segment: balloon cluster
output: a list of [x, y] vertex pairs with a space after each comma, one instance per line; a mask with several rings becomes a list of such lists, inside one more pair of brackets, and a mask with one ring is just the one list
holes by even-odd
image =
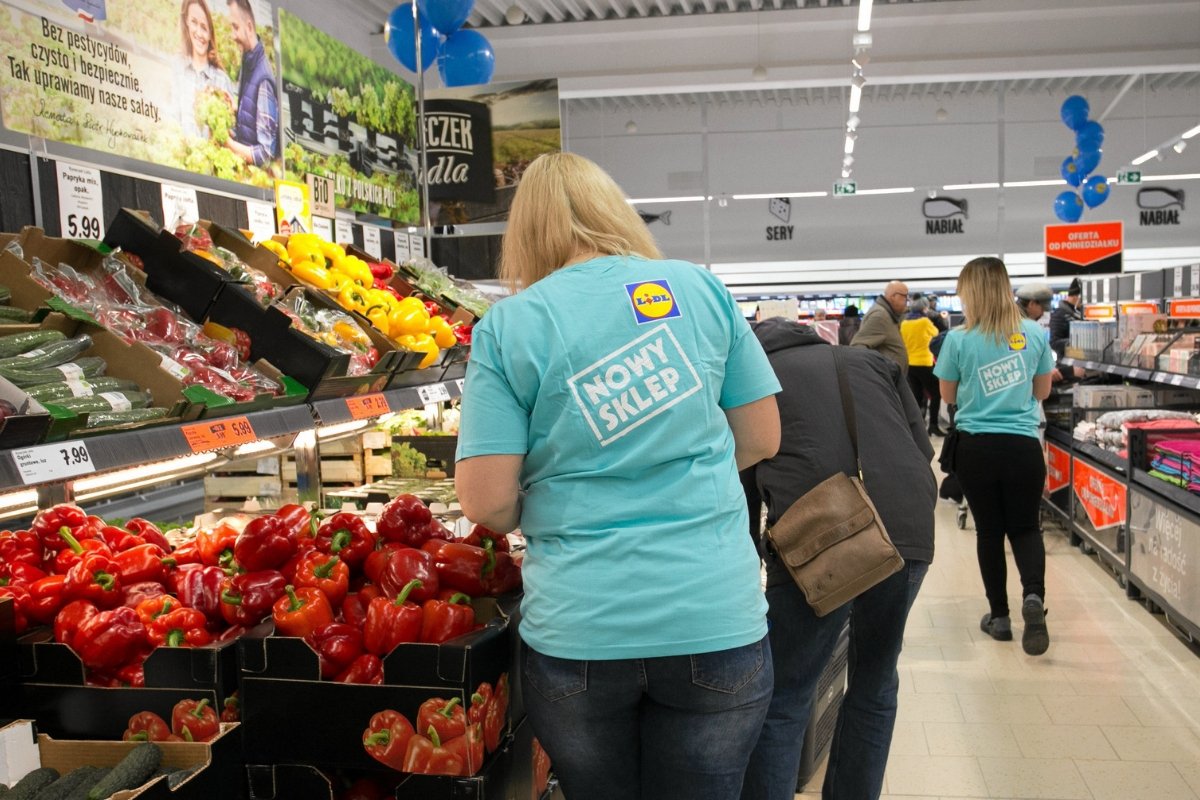
[[1065, 159], [1061, 166], [1062, 177], [1074, 189], [1060, 193], [1054, 201], [1054, 213], [1063, 222], [1074, 223], [1080, 219], [1085, 207], [1094, 208], [1107, 201], [1109, 190], [1107, 179], [1099, 174], [1093, 175], [1101, 160], [1104, 130], [1100, 123], [1089, 119], [1089, 105], [1086, 99], [1078, 95], [1071, 95], [1061, 105], [1061, 119], [1066, 126], [1075, 133], [1075, 148], [1073, 154]]
[[[427, 70], [436, 59], [444, 86], [450, 87], [485, 84], [490, 81], [494, 71], [495, 57], [493, 49], [486, 37], [474, 30], [459, 30], [473, 9], [474, 0], [416, 0], [419, 14], [421, 55], [421, 71]], [[389, 16], [385, 29], [385, 37], [389, 50], [406, 69], [417, 73], [416, 42], [418, 35], [414, 28], [413, 2], [408, 2], [396, 7]]]

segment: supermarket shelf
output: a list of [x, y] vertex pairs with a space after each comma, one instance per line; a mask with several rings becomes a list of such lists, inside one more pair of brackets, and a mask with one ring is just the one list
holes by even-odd
[[1147, 489], [1152, 493], [1172, 502], [1194, 514], [1200, 515], [1200, 497], [1183, 488], [1152, 476], [1140, 469], [1135, 469], [1132, 477], [1133, 483]]
[[1076, 440], [1072, 445], [1076, 454], [1085, 456], [1090, 460], [1122, 475], [1126, 474], [1128, 460], [1112, 452], [1086, 442]]
[[1183, 388], [1200, 389], [1200, 376], [1196, 376], [1142, 368], [1071, 358], [1061, 359], [1065, 365], [1078, 367], [1091, 371], [1123, 376], [1130, 379], [1143, 380]]

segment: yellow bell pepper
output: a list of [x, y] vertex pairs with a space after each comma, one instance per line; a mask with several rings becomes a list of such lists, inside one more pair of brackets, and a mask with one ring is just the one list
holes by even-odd
[[418, 310], [410, 308], [406, 309], [402, 307], [389, 314], [389, 323], [388, 334], [393, 337], [408, 335], [424, 334], [429, 324], [428, 314], [423, 307]]
[[369, 302], [373, 305], [378, 305], [383, 307], [385, 311], [390, 312], [396, 305], [399, 301], [390, 293], [381, 289], [368, 288], [366, 292]]
[[358, 257], [351, 255], [347, 255], [337, 263], [337, 268], [362, 285], [368, 287], [372, 286], [374, 278], [367, 263]]
[[334, 283], [331, 273], [323, 267], [309, 260], [301, 260], [293, 263], [292, 273], [299, 280], [321, 289], [330, 289]]
[[344, 288], [340, 290], [337, 296], [338, 303], [345, 309], [357, 312], [365, 315], [368, 307], [367, 299], [362, 289], [354, 284], [347, 284]]
[[427, 334], [418, 334], [413, 337], [413, 342], [408, 347], [409, 350], [425, 353], [425, 356], [417, 367], [422, 370], [432, 365], [437, 359], [440, 354], [440, 350], [432, 337]]
[[435, 315], [430, 318], [428, 328], [428, 332], [434, 339], [437, 345], [441, 348], [448, 348], [454, 345], [457, 340], [451, 327], [445, 318], [439, 315]]
[[324, 257], [332, 264], [336, 264], [340, 259], [345, 257], [345, 251], [340, 245], [322, 240], [318, 240], [317, 245]]
[[422, 301], [411, 295], [400, 300], [398, 304], [401, 309], [408, 310], [418, 310], [425, 311], [426, 315], [428, 313]]
[[271, 252], [281, 261], [290, 266], [290, 257], [285, 246], [277, 241], [269, 239], [260, 243], [261, 246]]
[[368, 307], [365, 315], [372, 325], [376, 329], [385, 334], [390, 333], [390, 325], [387, 308], [385, 306], [377, 304]]

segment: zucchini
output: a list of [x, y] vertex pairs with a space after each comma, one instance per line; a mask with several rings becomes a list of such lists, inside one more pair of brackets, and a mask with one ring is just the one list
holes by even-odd
[[168, 412], [167, 408], [157, 407], [152, 407], [122, 411], [107, 411], [90, 413], [85, 427], [90, 428], [150, 421], [165, 418]]
[[64, 800], [86, 800], [91, 789], [111, 771], [111, 768], [105, 767], [99, 769], [90, 780], [86, 781], [70, 793]]
[[136, 390], [126, 390], [124, 391], [108, 391], [90, 396], [76, 397], [53, 401], [53, 405], [76, 413], [126, 411], [145, 408], [152, 402], [152, 396], [147, 392]]
[[42, 767], [29, 772], [4, 795], [5, 800], [32, 800], [42, 790], [59, 778], [60, 774], [55, 768]]
[[53, 330], [37, 330], [0, 337], [0, 358], [8, 358], [28, 351], [43, 345], [65, 340], [66, 336], [61, 331]]
[[81, 766], [63, 775], [37, 794], [35, 800], [67, 800], [80, 786], [85, 786], [89, 789], [95, 784], [99, 777], [102, 768], [91, 766]]
[[127, 390], [138, 390], [139, 386], [134, 381], [112, 377], [97, 377], [89, 380], [73, 381], [58, 381], [29, 387], [24, 390], [31, 397], [41, 402], [55, 402], [61, 399], [90, 396], [104, 392]]
[[107, 366], [103, 359], [96, 357], [82, 357], [73, 362], [52, 367], [37, 369], [7, 369], [0, 372], [9, 381], [22, 388], [71, 378], [78, 379], [89, 378], [102, 375]]
[[34, 316], [33, 312], [23, 309], [6, 305], [0, 305], [0, 324], [27, 323], [32, 322]]
[[162, 751], [157, 745], [151, 742], [145, 742], [137, 745], [102, 779], [87, 793], [87, 800], [104, 800], [118, 791], [140, 787], [157, 770], [161, 761]]
[[71, 361], [92, 346], [92, 339], [84, 334], [74, 338], [50, 343], [9, 358], [0, 359], [0, 375], [10, 368], [21, 369], [33, 369], [56, 366]]

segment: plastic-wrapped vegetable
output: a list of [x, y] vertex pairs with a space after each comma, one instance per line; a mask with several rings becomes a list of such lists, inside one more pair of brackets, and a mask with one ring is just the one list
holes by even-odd
[[352, 316], [338, 309], [322, 308], [309, 301], [302, 286], [296, 287], [289, 292], [277, 307], [290, 317], [297, 328], [309, 336], [350, 354], [351, 358], [348, 374], [354, 376], [368, 373], [379, 360], [379, 353], [366, 333]]

